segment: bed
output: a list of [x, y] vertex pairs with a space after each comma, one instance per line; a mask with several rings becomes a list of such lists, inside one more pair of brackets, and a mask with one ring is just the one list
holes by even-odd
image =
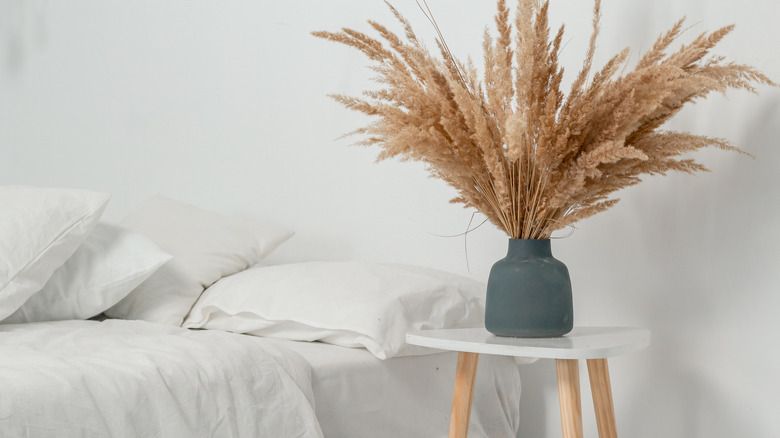
[[[109, 195], [82, 190], [0, 186], [0, 203], [4, 206], [0, 228], [0, 332], [0, 436], [19, 437], [387, 437], [444, 437], [447, 432], [456, 355], [406, 346], [403, 335], [409, 330], [480, 325], [485, 286], [473, 280], [419, 266], [361, 262], [311, 262], [264, 266], [261, 259], [293, 235], [289, 230], [244, 219], [230, 218], [160, 196], [150, 198], [116, 225], [99, 221]], [[520, 381], [514, 360], [497, 356], [481, 361], [469, 436], [514, 438], [519, 426]]]
[[[449, 352], [393, 358], [381, 361], [364, 349], [348, 349], [321, 343], [292, 342], [275, 340], [305, 358], [312, 368], [312, 386], [317, 418], [326, 437], [374, 437], [378, 438], [417, 437], [446, 437], [449, 425], [457, 353]], [[469, 437], [515, 437], [519, 426], [519, 412], [520, 382], [516, 363], [510, 357], [485, 357], [481, 360], [476, 385]]]
[[11, 437], [251, 437], [258, 436], [299, 437], [322, 437], [314, 411], [309, 365], [300, 356], [260, 338], [215, 331], [195, 331], [141, 321], [106, 320], [99, 321], [65, 321], [7, 325], [0, 328], [0, 344], [2, 395], [0, 399], [0, 435]]
[[[351, 349], [327, 344], [276, 340], [209, 330], [190, 330], [146, 322], [108, 319], [104, 321], [63, 321], [0, 326], [0, 383], [0, 435], [11, 437], [331, 437], [443, 437], [447, 434], [455, 357], [450, 352], [379, 360], [363, 349]], [[505, 358], [486, 358], [481, 362], [470, 437], [513, 437], [518, 424], [519, 381], [513, 360]]]

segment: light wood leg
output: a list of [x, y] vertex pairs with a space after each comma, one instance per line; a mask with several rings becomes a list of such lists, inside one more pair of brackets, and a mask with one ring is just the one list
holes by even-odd
[[607, 359], [589, 359], [587, 362], [591, 389], [596, 417], [597, 425], [600, 438], [617, 438], [617, 432], [612, 394]]
[[577, 360], [571, 359], [556, 359], [556, 365], [561, 419], [563, 438], [583, 438], [583, 433], [580, 394], [579, 369]]
[[449, 438], [466, 438], [468, 432], [473, 392], [478, 362], [479, 354], [477, 353], [459, 352], [458, 356], [450, 423]]

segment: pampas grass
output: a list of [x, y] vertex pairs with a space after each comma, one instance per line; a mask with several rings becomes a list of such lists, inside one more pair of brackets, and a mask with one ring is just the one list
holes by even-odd
[[373, 20], [368, 20], [377, 37], [346, 28], [338, 32], [313, 32], [315, 36], [356, 48], [368, 57], [380, 88], [364, 92], [362, 97], [334, 95], [334, 99], [350, 109], [375, 117], [373, 122], [353, 133], [362, 135], [361, 145], [381, 147], [379, 159], [396, 158], [425, 161], [431, 174], [455, 188], [459, 195], [451, 201], [479, 211], [512, 238], [548, 239], [552, 232], [612, 207], [618, 200], [610, 196], [617, 190], [639, 183], [642, 175], [665, 174], [670, 171], [693, 173], [707, 170], [702, 164], [681, 155], [707, 147], [743, 152], [724, 139], [664, 130], [662, 126], [686, 105], [713, 93], [738, 88], [756, 93], [755, 84], [777, 85], [755, 68], [711, 56], [709, 51], [733, 29], [732, 25], [701, 34], [672, 53], [668, 50], [683, 32], [684, 19], [662, 34], [629, 72], [627, 48], [614, 56], [597, 72], [592, 65], [599, 30], [600, 0], [595, 0], [592, 32], [583, 64], [566, 95], [561, 89], [563, 68], [557, 63], [563, 37], [563, 26], [551, 37], [548, 19], [549, 1], [519, 0], [513, 22], [505, 0], [497, 0], [496, 37], [486, 31], [483, 39], [484, 65], [481, 77], [471, 62], [464, 63], [454, 58], [439, 31], [436, 56], [428, 51], [405, 18], [392, 6], [387, 4], [403, 28], [403, 38]]

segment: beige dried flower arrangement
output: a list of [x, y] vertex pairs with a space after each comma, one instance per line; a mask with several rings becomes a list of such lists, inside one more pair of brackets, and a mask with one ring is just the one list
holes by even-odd
[[451, 201], [477, 209], [512, 238], [545, 239], [557, 230], [611, 207], [618, 201], [609, 195], [622, 188], [639, 183], [641, 174], [663, 174], [671, 170], [693, 173], [707, 169], [699, 163], [679, 156], [708, 146], [740, 151], [723, 139], [660, 129], [686, 104], [716, 91], [723, 92], [729, 88], [744, 89], [755, 93], [754, 84], [776, 85], [753, 67], [724, 61], [722, 57], [708, 56], [711, 49], [734, 27], [729, 26], [701, 35], [671, 54], [665, 52], [682, 32], [684, 19], [660, 36], [629, 73], [618, 75], [628, 61], [629, 49], [622, 50], [589, 79], [599, 27], [600, 0], [595, 0], [593, 26], [585, 61], [567, 96], [560, 90], [564, 70], [558, 65], [564, 26], [550, 39], [547, 2], [540, 5], [537, 0], [519, 0], [513, 27], [505, 0], [499, 0], [495, 19], [498, 35], [495, 39], [486, 31], [484, 39], [484, 73], [481, 79], [471, 62], [464, 64], [452, 56], [440, 33], [437, 42], [441, 58], [432, 55], [416, 36], [408, 21], [388, 4], [405, 31], [405, 41], [375, 21], [368, 21], [381, 40], [348, 28], [338, 32], [313, 32], [316, 36], [357, 48], [369, 57], [381, 88], [364, 92], [365, 99], [339, 95], [332, 96], [348, 108], [377, 117], [373, 123], [354, 132], [367, 135], [359, 144], [381, 146], [380, 159], [396, 157], [427, 162], [430, 173], [452, 185], [460, 194]]

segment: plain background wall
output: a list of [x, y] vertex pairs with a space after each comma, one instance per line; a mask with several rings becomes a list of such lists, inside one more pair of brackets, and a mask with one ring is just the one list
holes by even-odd
[[[468, 236], [468, 270], [464, 237], [438, 237], [463, 233], [473, 212], [446, 203], [454, 192], [440, 181], [428, 178], [420, 163], [374, 162], [377, 151], [352, 146], [339, 136], [367, 122], [326, 98], [327, 93], [355, 94], [371, 85], [365, 59], [355, 51], [311, 37], [309, 31], [347, 26], [367, 30], [366, 18], [392, 24], [390, 13], [380, 1], [205, 1], [3, 0], [0, 4], [0, 183], [89, 188], [114, 194], [106, 217], [117, 220], [146, 197], [159, 192], [216, 211], [264, 218], [295, 229], [298, 234], [269, 258], [268, 263], [352, 259], [405, 262], [445, 269], [485, 280], [491, 265], [505, 254], [506, 237], [487, 223]], [[574, 286], [576, 324], [645, 326], [654, 332], [650, 349], [610, 361], [619, 430], [628, 437], [778, 437], [777, 409], [780, 405], [779, 279], [780, 165], [780, 91], [762, 87], [760, 97], [740, 92], [714, 96], [682, 112], [669, 127], [729, 139], [758, 158], [711, 150], [696, 155], [713, 173], [655, 177], [620, 193], [620, 205], [580, 224], [573, 236], [554, 242], [554, 253], [569, 266]], [[605, 0], [596, 67], [628, 44], [634, 59], [683, 14], [693, 26], [684, 38], [734, 22], [738, 29], [715, 51], [739, 62], [755, 65], [779, 82], [780, 3], [773, 0], [648, 1]], [[554, 366], [547, 360], [520, 367], [524, 382], [521, 437], [560, 437]], [[455, 56], [481, 58], [480, 37], [494, 12], [494, 2], [428, 0]], [[589, 36], [591, 1], [552, 0], [552, 22], [568, 24], [562, 61], [570, 76], [579, 69]], [[430, 26], [411, 0], [393, 2], [434, 48]], [[589, 391], [582, 391], [586, 437], [596, 436]]]

